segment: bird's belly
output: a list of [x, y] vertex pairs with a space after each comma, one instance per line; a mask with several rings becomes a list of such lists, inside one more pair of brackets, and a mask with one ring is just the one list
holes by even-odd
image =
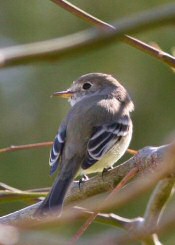
[[112, 167], [123, 155], [127, 149], [131, 140], [132, 132], [132, 128], [125, 137], [121, 137], [123, 138], [116, 144], [104, 155], [102, 159], [95, 163], [90, 167], [87, 169], [81, 169], [80, 172], [82, 174], [88, 174], [96, 172], [102, 172], [104, 168]]

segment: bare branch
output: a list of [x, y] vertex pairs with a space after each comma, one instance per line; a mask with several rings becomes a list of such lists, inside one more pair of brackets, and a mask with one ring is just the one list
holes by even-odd
[[9, 191], [14, 192], [20, 192], [22, 191], [18, 189], [10, 186], [4, 183], [0, 182], [0, 189]]
[[130, 170], [127, 174], [112, 191], [102, 203], [102, 205], [91, 214], [85, 222], [75, 234], [72, 238], [70, 244], [76, 244], [81, 237], [88, 228], [93, 222], [96, 218], [98, 214], [103, 208], [104, 205], [112, 198], [113, 198], [116, 193], [123, 187], [136, 175], [138, 171], [138, 167], [134, 167], [134, 168]]
[[[110, 200], [104, 209], [111, 207], [118, 207], [123, 204], [136, 197], [136, 195], [143, 193], [146, 189], [156, 183], [160, 178], [164, 178], [168, 174], [173, 173], [175, 162], [174, 163], [175, 155], [175, 145], [170, 146], [152, 147], [147, 147], [139, 151], [138, 154], [121, 165], [118, 166], [106, 175], [106, 181], [103, 181], [104, 186], [107, 187], [106, 190], [110, 190], [119, 179], [124, 177], [131, 169], [137, 168], [140, 174], [144, 173], [147, 177], [140, 178], [133, 183], [127, 186], [114, 197], [112, 201]], [[112, 214], [107, 215], [105, 214], [97, 214], [97, 221], [100, 222], [121, 227], [128, 231], [128, 235], [124, 235], [111, 237], [111, 242], [116, 241], [120, 244], [130, 244], [131, 241], [141, 240], [142, 244], [149, 245], [160, 245], [158, 238], [154, 233], [160, 230], [159, 226], [155, 227], [154, 224], [150, 224], [150, 218], [155, 214], [159, 213], [156, 217], [160, 216], [161, 211], [156, 211], [154, 207], [158, 206], [158, 210], [162, 209], [163, 205], [167, 199], [168, 195], [159, 195], [162, 193], [157, 191], [158, 195], [154, 195], [157, 205], [151, 200], [149, 207], [146, 212], [145, 217], [146, 220], [150, 226], [148, 230], [144, 225], [144, 219], [139, 217], [131, 220], [119, 217]], [[40, 220], [33, 220], [33, 214], [40, 203], [39, 203], [0, 218], [0, 223], [16, 223], [19, 227], [31, 229], [35, 229], [50, 225], [60, 224], [66, 222], [70, 222], [74, 220], [78, 217], [80, 218], [84, 217], [82, 212], [72, 212], [69, 205], [69, 207], [65, 207], [61, 217], [57, 217], [55, 216]], [[97, 176], [85, 183], [81, 192], [76, 182], [74, 182], [67, 196], [66, 203], [73, 202], [72, 195], [75, 190], [73, 188], [77, 189], [77, 194], [87, 194], [83, 197], [86, 198], [90, 194], [87, 192], [96, 187], [97, 194], [102, 192], [99, 189], [101, 178]], [[173, 160], [168, 163], [164, 161], [167, 153], [171, 153], [169, 159]], [[88, 202], [88, 207], [93, 210], [96, 210], [97, 202], [94, 207], [94, 200], [93, 205]], [[149, 179], [145, 173], [145, 169], [149, 172], [154, 172]], [[165, 184], [161, 190], [168, 190], [169, 194], [171, 188], [164, 188], [169, 186]], [[161, 196], [166, 197], [163, 202]], [[108, 185], [109, 181], [111, 184], [110, 189]], [[95, 183], [93, 188], [92, 182]], [[25, 223], [26, 217], [28, 219]], [[77, 196], [78, 201], [79, 197]]]
[[22, 145], [17, 146], [13, 145], [9, 147], [0, 149], [0, 153], [11, 152], [21, 150], [33, 149], [37, 148], [48, 147], [52, 145], [54, 143], [51, 141], [47, 142], [35, 143], [32, 144]]
[[[114, 26], [103, 21], [93, 16], [65, 0], [50, 0], [60, 6], [71, 13], [80, 18], [91, 24], [104, 31], [111, 31], [118, 30], [118, 26], [116, 22], [114, 25], [116, 26]], [[128, 35], [123, 35], [122, 39], [121, 40], [129, 45], [138, 49], [156, 58], [173, 67], [174, 67], [175, 63], [175, 57], [163, 51], [158, 48], [151, 46], [135, 38]]]
[[[138, 226], [138, 222], [139, 224], [144, 221], [142, 217], [138, 217], [133, 219], [128, 219], [112, 213], [101, 213], [99, 212], [96, 217], [95, 222], [109, 225], [121, 228], [128, 230], [135, 225], [136, 226]], [[93, 212], [81, 207], [74, 206], [73, 209], [77, 210], [77, 211], [81, 212], [81, 217], [79, 218], [88, 218], [89, 216], [94, 214], [94, 212]]]
[[[39, 148], [48, 147], [52, 146], [53, 142], [52, 141], [48, 141], [48, 142], [35, 143], [23, 145], [11, 145], [10, 147], [2, 148], [0, 150], [0, 154], [3, 153], [12, 152], [22, 150], [26, 150]], [[138, 153], [139, 152], [133, 149], [127, 149], [127, 151], [129, 154], [134, 155]]]
[[[160, 169], [161, 169], [165, 172], [165, 176], [168, 174], [169, 177], [167, 177], [159, 181], [151, 197], [145, 212], [144, 218], [140, 221], [139, 220], [135, 223], [130, 222], [131, 228], [127, 231], [129, 232], [128, 237], [126, 236], [122, 236], [114, 238], [112, 239], [116, 241], [116, 238], [119, 244], [130, 244], [131, 240], [133, 239], [138, 240], [136, 239], [141, 240], [143, 245], [161, 245], [161, 243], [158, 238], [157, 234], [160, 230], [161, 225], [162, 226], [166, 227], [166, 223], [162, 222], [160, 223], [160, 227], [158, 222], [164, 209], [167, 202], [172, 192], [175, 180], [174, 174], [175, 158], [175, 144], [172, 144], [165, 155], [163, 163]], [[169, 218], [167, 220], [170, 222]]]
[[[115, 187], [133, 168], [138, 167], [138, 174], [142, 174], [145, 170], [149, 171], [153, 171], [156, 167], [162, 165], [163, 157], [169, 147], [170, 146], [166, 146], [156, 147], [146, 147], [139, 151], [139, 153], [124, 163], [118, 166], [105, 174], [104, 179], [102, 179], [101, 174], [92, 178], [88, 181], [83, 184], [81, 191], [79, 188], [78, 181], [75, 181], [71, 186], [68, 192], [66, 197], [65, 204], [71, 203], [75, 201], [77, 202], [81, 200], [84, 200], [97, 194], [103, 193], [104, 192], [109, 191]], [[115, 205], [115, 207], [120, 206], [124, 203], [128, 202], [129, 200], [134, 198], [145, 190], [149, 187], [156, 183], [160, 179], [160, 175], [156, 175], [151, 180], [147, 178], [146, 177], [145, 184], [142, 178], [142, 186], [136, 182], [129, 185], [127, 191], [127, 196], [123, 192], [119, 192], [118, 195], [113, 198], [107, 204], [103, 206], [103, 210], [107, 209]], [[16, 212], [0, 218], [0, 222], [4, 222], [6, 223], [13, 222], [17, 222], [25, 218], [30, 218], [33, 213], [39, 205], [38, 203]], [[92, 208], [89, 204], [93, 211], [94, 207], [92, 204]], [[136, 185], [134, 190], [133, 185]], [[22, 213], [22, 218], [20, 217]]]
[[[169, 4], [161, 7], [146, 11], [134, 17], [128, 18], [114, 23], [116, 30], [108, 31], [109, 32], [100, 31], [95, 29], [91, 29], [70, 35], [66, 37], [59, 38], [51, 40], [34, 43], [1, 49], [0, 52], [0, 67], [5, 67], [15, 65], [23, 64], [28, 62], [37, 61], [42, 61], [50, 59], [59, 59], [64, 57], [67, 55], [72, 55], [76, 50], [76, 54], [83, 51], [92, 50], [107, 45], [111, 42], [118, 41], [122, 39], [125, 33], [135, 33], [161, 25], [165, 25], [172, 24], [175, 18], [175, 4]], [[158, 55], [159, 59], [175, 68], [175, 61], [174, 57], [163, 52], [159, 50]], [[154, 52], [157, 52], [155, 48]], [[152, 51], [149, 51], [151, 55]], [[141, 46], [140, 44], [140, 49], [142, 49]], [[150, 49], [148, 46], [148, 50]]]
[[41, 197], [45, 197], [47, 193], [48, 192], [38, 192], [40, 193], [36, 192], [37, 193], [33, 192], [21, 191], [20, 192], [18, 191], [14, 192], [13, 190], [13, 192], [9, 191], [0, 191], [0, 203], [9, 202], [17, 201], [18, 200], [22, 201], [25, 200], [35, 200], [40, 198]]
[[160, 180], [155, 189], [153, 192], [153, 193], [147, 206], [147, 208], [144, 217], [144, 226], [148, 228], [148, 230], [151, 226], [155, 227], [160, 219], [162, 213], [167, 202], [170, 197], [175, 181], [175, 179], [170, 177], [162, 180]]
[[74, 5], [67, 1], [63, 0], [50, 0], [55, 3], [76, 16], [97, 27], [98, 28], [103, 30], [104, 31], [115, 30], [115, 27], [97, 18], [86, 12]]

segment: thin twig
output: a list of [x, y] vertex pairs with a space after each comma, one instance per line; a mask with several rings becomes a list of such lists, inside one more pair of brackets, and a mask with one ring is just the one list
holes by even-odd
[[[113, 31], [118, 29], [116, 23], [116, 26], [114, 26], [103, 21], [99, 19], [84, 11], [76, 6], [72, 4], [67, 1], [63, 0], [50, 0], [60, 6], [71, 13], [80, 18], [91, 24], [104, 31]], [[122, 40], [124, 42], [148, 54], [168, 64], [169, 65], [174, 67], [175, 66], [171, 63], [175, 64], [175, 58], [169, 54], [163, 51], [158, 48], [151, 46], [135, 38], [128, 35], [123, 35]]]
[[0, 182], [0, 188], [1, 190], [5, 190], [13, 192], [17, 193], [15, 192], [20, 192], [22, 191], [18, 189], [8, 185], [4, 183]]
[[[39, 61], [45, 61], [49, 59], [59, 59], [64, 57], [67, 55], [71, 56], [75, 51], [77, 55], [81, 51], [87, 52], [88, 50], [92, 51], [93, 49], [108, 45], [112, 42], [120, 41], [125, 33], [135, 33], [158, 26], [166, 25], [174, 23], [175, 17], [175, 4], [169, 4], [147, 11], [143, 12], [140, 14], [114, 23], [116, 30], [106, 32], [92, 28], [87, 30], [64, 37], [40, 42], [22, 45], [0, 49], [0, 67], [5, 67], [15, 65], [23, 64], [28, 62]], [[159, 50], [156, 57], [165, 63], [175, 68], [175, 58]], [[156, 49], [154, 51], [149, 51], [151, 55], [151, 53], [157, 52]], [[150, 46], [146, 49], [150, 50]], [[127, 42], [132, 42], [131, 39]]]
[[23, 145], [15, 146], [17, 145], [12, 145], [9, 147], [4, 148], [0, 149], [0, 153], [12, 152], [20, 150], [25, 150], [39, 148], [48, 147], [52, 145], [54, 143], [51, 141], [47, 142], [36, 143]]
[[[120, 216], [113, 213], [98, 213], [96, 217], [95, 222], [103, 224], [105, 224], [121, 228], [128, 230], [132, 227], [139, 224], [143, 222], [143, 218], [141, 217], [139, 217], [132, 219], [125, 218]], [[88, 210], [84, 208], [76, 206], [74, 206], [73, 209], [74, 210], [78, 211], [82, 213], [80, 218], [87, 218], [95, 212], [93, 212]]]
[[[11, 145], [10, 147], [2, 148], [0, 150], [0, 154], [3, 153], [12, 152], [22, 150], [26, 150], [38, 148], [48, 147], [52, 146], [53, 142], [52, 141], [48, 141], [48, 142], [35, 143], [23, 145]], [[127, 149], [127, 152], [132, 155], [134, 155], [138, 153], [139, 152], [133, 149]]]
[[50, 187], [43, 187], [45, 188], [40, 188], [25, 190], [28, 192], [36, 192], [34, 193], [38, 192], [36, 193], [40, 192], [43, 192], [48, 193], [50, 189]]
[[139, 152], [137, 150], [131, 149], [127, 149], [127, 152], [132, 155], [135, 155]]
[[22, 200], [40, 199], [40, 197], [45, 197], [47, 193], [45, 192], [39, 192], [41, 193], [36, 192], [36, 193], [34, 192], [20, 191], [21, 192], [17, 191], [18, 192], [10, 191], [0, 191], [0, 203], [9, 202], [11, 202], [19, 200], [21, 201]]
[[69, 2], [64, 0], [50, 0], [53, 2], [66, 10], [72, 14], [73, 14], [78, 17], [93, 25], [94, 25], [98, 28], [105, 31], [113, 30], [117, 29], [115, 27], [97, 18], [86, 12]]

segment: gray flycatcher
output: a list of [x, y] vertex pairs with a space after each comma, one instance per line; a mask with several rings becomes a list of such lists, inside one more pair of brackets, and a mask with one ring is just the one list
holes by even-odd
[[120, 159], [127, 149], [131, 140], [133, 128], [130, 113], [135, 108], [125, 88], [111, 75], [99, 73], [91, 73], [82, 76], [77, 80], [73, 84], [68, 90], [54, 93], [55, 96], [60, 96], [64, 98], [68, 98], [72, 107], [61, 125], [57, 134], [50, 153], [50, 158], [51, 174], [54, 173], [59, 165], [61, 169], [59, 174], [54, 183], [48, 195], [41, 204], [36, 212], [37, 215], [42, 215], [53, 210], [60, 212], [66, 194], [69, 187], [77, 175], [83, 175], [96, 172], [101, 172], [105, 168], [113, 166], [116, 161]]

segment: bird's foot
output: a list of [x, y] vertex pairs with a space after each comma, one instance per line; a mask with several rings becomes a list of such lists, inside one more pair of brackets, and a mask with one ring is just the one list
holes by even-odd
[[81, 190], [81, 184], [89, 180], [89, 177], [87, 175], [83, 175], [79, 180], [79, 190]]
[[112, 165], [111, 167], [104, 168], [102, 172], [102, 178], [104, 181], [104, 175], [109, 171], [113, 169]]

